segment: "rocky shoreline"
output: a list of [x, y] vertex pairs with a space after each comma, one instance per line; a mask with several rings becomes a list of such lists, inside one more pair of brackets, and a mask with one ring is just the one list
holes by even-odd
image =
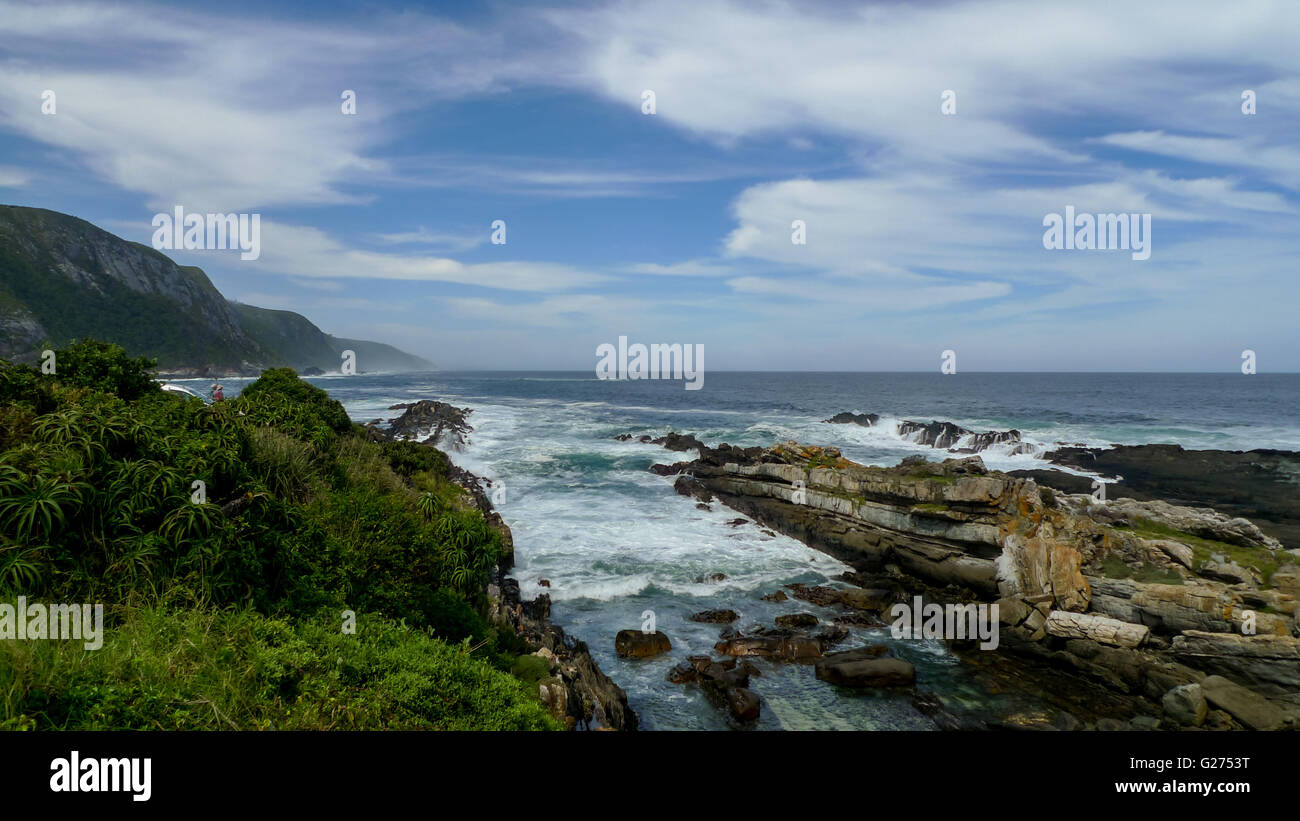
[[[1300, 453], [1263, 449], [1247, 451], [1187, 450], [1176, 444], [1113, 445], [1095, 448], [1059, 442], [1052, 449], [1023, 441], [1021, 430], [976, 432], [946, 421], [916, 422], [903, 419], [896, 424], [896, 434], [913, 442], [960, 455], [977, 454], [996, 445], [1009, 445], [1008, 454], [1033, 454], [1066, 470], [1051, 468], [1011, 471], [1009, 475], [1027, 478], [1068, 494], [1091, 493], [1095, 479], [1106, 479], [1106, 494], [1113, 498], [1125, 497], [1144, 501], [1162, 500], [1176, 504], [1209, 507], [1233, 517], [1245, 517], [1290, 547], [1300, 547]], [[842, 412], [822, 421], [826, 423], [876, 427], [882, 422], [879, 414]], [[671, 434], [649, 442], [694, 441], [693, 437]], [[1068, 469], [1087, 472], [1083, 476]]]
[[[1208, 507], [1115, 493], [1103, 503], [1087, 492], [1067, 492], [1086, 478], [1061, 471], [1063, 490], [1035, 477], [989, 471], [977, 455], [934, 462], [912, 456], [893, 468], [871, 468], [847, 461], [837, 449], [785, 443], [768, 448], [710, 447], [692, 435], [675, 433], [639, 440], [699, 458], [650, 468], [702, 505], [722, 504], [852, 565], [842, 587], [791, 585], [764, 598], [794, 598], [838, 611], [827, 621], [810, 613], [779, 616], [775, 625], [733, 629], [734, 611], [701, 611], [692, 620], [721, 625], [713, 654], [688, 656], [668, 672], [668, 681], [698, 688], [739, 728], [751, 725], [763, 707], [749, 680], [761, 672], [751, 660], [811, 665], [828, 687], [908, 690], [913, 706], [943, 729], [1300, 729], [1300, 555], [1250, 520]], [[550, 622], [550, 598], [521, 599], [518, 581], [507, 576], [513, 561], [513, 537], [490, 502], [491, 483], [452, 465], [449, 476], [467, 492], [509, 546], [487, 589], [489, 619], [523, 637], [552, 668], [538, 686], [542, 702], [569, 728], [632, 730], [639, 724], [623, 690], [598, 668], [586, 645]], [[948, 646], [990, 690], [1032, 696], [1047, 708], [1042, 713], [976, 720], [938, 694], [917, 689], [915, 669], [882, 644], [843, 648], [852, 626], [882, 626], [892, 605], [918, 596], [928, 604], [998, 604], [1001, 642], [993, 653], [979, 649], [974, 641], [951, 641]], [[458, 449], [468, 443], [470, 410], [426, 400], [392, 407], [403, 415], [369, 425], [372, 435]], [[917, 427], [917, 436], [934, 445], [1015, 443], [1018, 431], [977, 434], [941, 422]], [[672, 652], [671, 640], [662, 633], [627, 630], [615, 637], [619, 656], [641, 658]], [[1085, 449], [1065, 448], [1059, 457], [1078, 470]]]
[[[1290, 548], [1300, 547], [1300, 453], [1274, 450], [1231, 451], [1187, 450], [1177, 445], [1154, 444], [1133, 446], [1115, 445], [1109, 448], [1061, 447], [1043, 456], [1056, 465], [1090, 472], [1109, 480], [1105, 491], [1110, 498], [1126, 497], [1142, 501], [1161, 500], [1181, 505], [1206, 506], [1231, 516], [1246, 518]], [[1093, 480], [1060, 470], [1016, 471], [1011, 475], [1023, 476], [1067, 493], [1089, 492]]]
[[[512, 631], [534, 648], [533, 654], [549, 663], [549, 675], [539, 680], [539, 698], [552, 715], [570, 730], [607, 730], [632, 731], [638, 728], [638, 717], [628, 703], [626, 693], [601, 670], [584, 643], [550, 622], [550, 598], [545, 593], [530, 601], [521, 599], [519, 581], [508, 576], [514, 560], [514, 541], [511, 531], [494, 507], [490, 498], [491, 481], [449, 463], [448, 477], [467, 492], [488, 523], [500, 534], [506, 550], [493, 571], [486, 591], [488, 621], [494, 626]], [[378, 440], [412, 440], [431, 447], [437, 446], [459, 450], [465, 446], [473, 429], [466, 419], [472, 410], [430, 400], [422, 400], [414, 403], [393, 405], [390, 410], [404, 410], [401, 415], [382, 428], [378, 419], [367, 425], [370, 436]]]
[[[1299, 551], [1291, 551], [1250, 521], [1206, 508], [1126, 497], [1098, 503], [1091, 495], [1063, 493], [1032, 479], [988, 470], [977, 455], [935, 463], [913, 456], [894, 468], [869, 468], [848, 461], [837, 450], [787, 443], [768, 448], [710, 447], [679, 434], [664, 442], [689, 443], [701, 453], [698, 460], [654, 467], [659, 475], [677, 475], [674, 487], [706, 504], [718, 501], [853, 566], [850, 592], [825, 593], [853, 601], [852, 611], [871, 618], [918, 594], [927, 602], [999, 604], [1001, 644], [995, 652], [977, 650], [968, 642], [951, 642], [951, 648], [972, 667], [1014, 686], [1033, 687], [1058, 708], [1055, 715], [1023, 723], [1033, 728], [1162, 729], [1297, 729], [1300, 725]], [[936, 695], [918, 693], [913, 700], [942, 726], [959, 726]], [[873, 681], [872, 657], [851, 659], [851, 670]], [[897, 668], [878, 679], [893, 686], [906, 678]], [[807, 658], [831, 658], [825, 648], [807, 646]], [[709, 668], [703, 659], [692, 659], [697, 676]]]

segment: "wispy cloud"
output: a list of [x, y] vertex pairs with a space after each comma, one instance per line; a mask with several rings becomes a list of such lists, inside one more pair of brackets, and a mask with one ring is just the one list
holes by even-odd
[[33, 177], [30, 172], [23, 169], [6, 166], [0, 166], [0, 187], [5, 188], [21, 188], [27, 186]]
[[[122, 214], [184, 205], [189, 211], [263, 211], [262, 259], [228, 267], [240, 291], [313, 306], [354, 333], [365, 323], [457, 352], [476, 364], [513, 365], [524, 327], [555, 332], [529, 348], [526, 362], [587, 346], [586, 330], [609, 323], [728, 333], [750, 342], [715, 354], [718, 366], [757, 366], [815, 352], [852, 357], [845, 335], [931, 359], [927, 335], [937, 327], [1012, 359], [1032, 350], [1065, 367], [1079, 338], [1120, 356], [1154, 336], [1190, 351], [1291, 337], [1292, 366], [1300, 367], [1291, 320], [1277, 307], [1300, 302], [1300, 285], [1291, 272], [1300, 178], [1300, 52], [1293, 47], [1300, 6], [1254, 0], [1133, 3], [1110, 15], [1091, 7], [1006, 0], [864, 5], [716, 0], [623, 0], [613, 3], [498, 8], [457, 21], [416, 11], [300, 19], [126, 4], [0, 2], [0, 131], [42, 164], [0, 165], [0, 187], [79, 201], [93, 180], [128, 203]], [[1042, 249], [1042, 218], [1069, 205], [1086, 212], [1152, 214], [1154, 250], [1145, 263], [1121, 254], [1063, 254]], [[409, 292], [475, 324], [462, 338], [387, 320], [374, 294], [351, 294], [356, 281], [430, 284]], [[487, 220], [510, 217], [511, 245], [489, 246]], [[343, 89], [357, 91], [357, 115], [339, 111]], [[58, 114], [41, 114], [43, 89], [57, 92]], [[1244, 88], [1258, 96], [1258, 115], [1240, 112]], [[956, 92], [956, 115], [939, 111], [944, 90]], [[656, 114], [640, 113], [645, 89], [656, 92]], [[1115, 320], [1136, 309], [1150, 313], [1151, 324]], [[797, 345], [765, 340], [775, 322]], [[805, 223], [807, 244], [791, 243], [793, 220]], [[274, 275], [283, 292], [257, 281]]]

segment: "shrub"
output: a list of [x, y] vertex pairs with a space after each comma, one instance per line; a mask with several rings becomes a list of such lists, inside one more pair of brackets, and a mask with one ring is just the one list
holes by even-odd
[[[270, 371], [235, 400], [208, 406], [142, 388], [143, 360], [126, 360], [120, 348], [79, 342], [71, 371], [61, 356], [57, 382], [24, 367], [0, 364], [0, 393], [14, 401], [0, 407], [0, 599], [39, 594], [66, 601], [112, 602], [124, 638], [94, 655], [50, 643], [6, 643], [0, 656], [0, 725], [14, 727], [538, 727], [536, 696], [488, 669], [509, 670], [529, 647], [512, 632], [490, 628], [477, 608], [502, 540], [447, 477], [446, 455], [428, 446], [377, 444], [355, 431], [339, 404], [286, 369]], [[359, 641], [317, 624], [321, 612], [334, 620], [343, 608], [366, 614], [374, 632]], [[206, 483], [206, 502], [191, 496], [197, 479]]]
[[263, 372], [260, 377], [242, 391], [237, 399], [249, 401], [241, 404], [256, 404], [272, 397], [287, 400], [292, 406], [303, 409], [316, 416], [335, 432], [340, 433], [351, 430], [352, 423], [341, 403], [333, 399], [324, 391], [298, 378], [296, 372], [289, 368], [277, 368]]
[[525, 730], [558, 728], [525, 684], [456, 648], [376, 614], [358, 616], [356, 634], [342, 634], [337, 611], [291, 621], [269, 618], [253, 611], [181, 611], [151, 607], [130, 610], [105, 636], [102, 649], [87, 654], [79, 642], [5, 642], [0, 645], [0, 729], [267, 729], [314, 730], [387, 729], [417, 730]]
[[147, 358], [130, 358], [120, 346], [95, 340], [81, 340], [55, 351], [56, 379], [61, 385], [87, 388], [112, 394], [129, 401], [160, 389], [150, 372], [157, 365], [156, 360]]

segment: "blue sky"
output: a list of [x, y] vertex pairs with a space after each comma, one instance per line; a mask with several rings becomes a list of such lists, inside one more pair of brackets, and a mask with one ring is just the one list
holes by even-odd
[[[1243, 349], [1257, 351], [1259, 371], [1300, 371], [1300, 273], [1295, 248], [1300, 167], [1300, 5], [1289, 3], [1046, 4], [1037, 2], [808, 4], [655, 1], [593, 4], [262, 4], [0, 4], [0, 201], [66, 211], [145, 244], [158, 211], [260, 213], [262, 257], [242, 262], [237, 251], [172, 252], [179, 262], [200, 265], [230, 299], [302, 312], [329, 333], [391, 342], [449, 368], [591, 369], [597, 346], [626, 335], [631, 341], [705, 344], [711, 370], [934, 370], [950, 348], [961, 370], [1237, 370]], [[1070, 205], [1080, 212], [1152, 214], [1151, 258], [1139, 262], [1124, 251], [1046, 251], [1042, 219]], [[342, 90], [357, 92], [356, 116], [340, 112]], [[807, 244], [790, 243], [792, 220], [805, 221]], [[941, 93], [956, 91], [956, 114], [941, 114]], [[507, 243], [489, 242], [495, 219], [506, 221]], [[43, 90], [56, 91], [56, 114], [41, 113]], [[656, 113], [642, 114], [642, 91], [655, 91]], [[1242, 113], [1243, 90], [1256, 93], [1256, 114]]]

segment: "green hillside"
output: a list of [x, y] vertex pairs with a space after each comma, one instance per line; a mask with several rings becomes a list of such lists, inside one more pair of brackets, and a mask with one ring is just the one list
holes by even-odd
[[338, 370], [342, 349], [357, 351], [359, 371], [433, 369], [432, 363], [380, 343], [332, 338], [300, 314], [227, 302], [200, 267], [181, 266], [151, 247], [124, 240], [83, 220], [49, 210], [16, 206], [0, 206], [0, 358], [32, 362], [43, 348], [63, 346], [78, 338], [99, 338], [119, 344], [131, 354], [155, 358], [163, 370], [186, 370], [216, 374], [231, 372], [253, 374], [274, 366]]

